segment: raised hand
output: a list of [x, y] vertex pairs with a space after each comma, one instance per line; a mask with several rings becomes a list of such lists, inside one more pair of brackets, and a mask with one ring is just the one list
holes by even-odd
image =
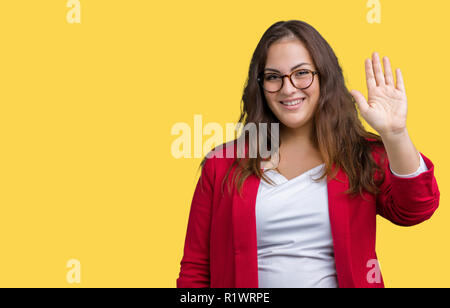
[[384, 75], [378, 53], [374, 52], [371, 59], [366, 59], [365, 63], [366, 79], [368, 91], [368, 100], [357, 90], [350, 91], [356, 102], [361, 115], [371, 127], [375, 130], [382, 136], [393, 136], [402, 134], [406, 131], [407, 101], [403, 78], [400, 69], [396, 69], [396, 75], [397, 81], [394, 85], [394, 79], [389, 59], [386, 57], [383, 58], [384, 68]]

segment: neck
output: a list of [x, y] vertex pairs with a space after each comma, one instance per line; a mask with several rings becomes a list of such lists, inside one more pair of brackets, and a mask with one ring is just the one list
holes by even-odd
[[291, 146], [295, 147], [306, 148], [314, 147], [312, 139], [312, 127], [311, 122], [299, 128], [289, 128], [284, 125], [280, 125], [280, 138], [283, 145]]

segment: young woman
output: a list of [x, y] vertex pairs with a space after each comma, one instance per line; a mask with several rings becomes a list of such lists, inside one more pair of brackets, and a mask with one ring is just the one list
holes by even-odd
[[[384, 73], [377, 52], [365, 61], [368, 96], [367, 100], [360, 92], [347, 90], [341, 68], [331, 47], [313, 27], [302, 21], [292, 20], [273, 24], [264, 34], [254, 52], [244, 93], [240, 123], [268, 123], [271, 138], [270, 123], [279, 123], [279, 146], [272, 145], [276, 150], [267, 162], [260, 154], [249, 158], [249, 143], [245, 144], [246, 157], [229, 156], [225, 153], [231, 149], [236, 154], [236, 140], [214, 149], [201, 163], [202, 172], [193, 196], [177, 287], [224, 287], [229, 288], [280, 287], [384, 287], [375, 250], [376, 222], [377, 214], [400, 226], [412, 226], [429, 219], [437, 208], [440, 196], [432, 162], [415, 148], [408, 134], [406, 125], [407, 99], [401, 71], [397, 69], [395, 83], [388, 58], [383, 57]], [[367, 132], [358, 119], [356, 105], [361, 115], [379, 135]]]

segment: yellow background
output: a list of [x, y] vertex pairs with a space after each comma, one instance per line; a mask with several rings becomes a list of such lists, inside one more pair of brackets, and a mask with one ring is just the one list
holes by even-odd
[[[341, 63], [349, 89], [357, 89], [366, 94], [364, 60], [374, 51], [390, 57], [393, 68], [402, 68], [408, 99], [408, 128], [415, 146], [433, 161], [441, 195], [440, 207], [432, 219], [412, 228], [398, 227], [379, 217], [377, 251], [387, 287], [449, 287], [450, 270], [448, 190], [450, 183], [450, 166], [447, 136], [450, 107], [448, 95], [449, 49], [447, 31], [450, 25], [450, 2], [439, 0], [419, 1], [397, 0], [381, 0], [382, 24], [368, 24], [366, 0], [278, 1], [168, 1], [131, 0], [125, 1], [81, 0], [81, 24], [68, 24], [66, 0], [2, 0], [0, 6], [0, 287], [174, 287], [179, 272], [191, 199], [198, 177], [197, 168], [201, 158], [175, 159], [171, 154], [170, 145], [177, 137], [170, 134], [174, 123], [185, 122], [193, 128], [194, 113], [203, 115], [203, 124], [216, 121], [222, 125], [237, 120], [242, 92], [252, 53], [264, 31], [277, 20], [301, 19], [313, 25], [333, 47]], [[74, 258], [81, 262], [81, 284], [68, 284], [66, 262]]]

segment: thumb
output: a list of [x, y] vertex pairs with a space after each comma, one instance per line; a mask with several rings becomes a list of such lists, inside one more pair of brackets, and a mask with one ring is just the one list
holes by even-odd
[[351, 94], [354, 98], [356, 102], [361, 113], [365, 113], [369, 107], [369, 106], [364, 96], [359, 91], [355, 90], [351, 90], [350, 92]]

